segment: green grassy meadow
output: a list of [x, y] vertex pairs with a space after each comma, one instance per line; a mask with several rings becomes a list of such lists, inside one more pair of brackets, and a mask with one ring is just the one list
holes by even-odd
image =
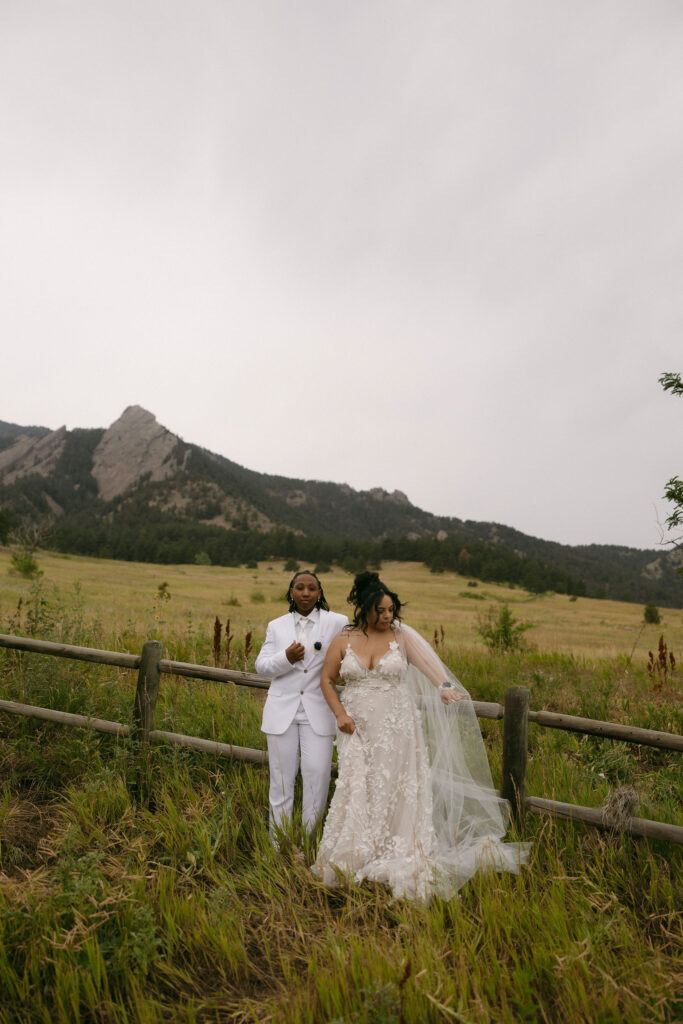
[[[144, 764], [129, 741], [0, 714], [0, 1024], [32, 1022], [354, 1022], [677, 1021], [683, 1016], [682, 928], [683, 860], [680, 847], [618, 836], [529, 814], [518, 837], [533, 840], [532, 864], [518, 876], [479, 876], [453, 900], [422, 907], [394, 901], [378, 886], [327, 891], [313, 877], [293, 846], [274, 851], [267, 836], [267, 768], [155, 746]], [[406, 602], [405, 620], [430, 638], [437, 629], [441, 654], [478, 700], [500, 700], [513, 683], [530, 688], [532, 706], [680, 733], [683, 729], [680, 672], [659, 692], [644, 667], [661, 634], [678, 660], [683, 649], [683, 611], [663, 609], [661, 625], [644, 627], [641, 606], [528, 593], [428, 571], [419, 565], [386, 563], [381, 573]], [[233, 668], [251, 668], [268, 620], [285, 612], [283, 563], [261, 563], [257, 569], [135, 564], [42, 554], [38, 584], [9, 574], [9, 552], [0, 548], [0, 632], [138, 653], [145, 639], [160, 639], [168, 657], [211, 664], [214, 619], [231, 620]], [[639, 815], [683, 825], [681, 755], [530, 725], [528, 793], [598, 807], [617, 786], [632, 785], [640, 797]], [[131, 723], [135, 672], [0, 650], [0, 697]], [[157, 727], [263, 748], [259, 725], [262, 695], [240, 687], [162, 677]], [[535, 627], [525, 634], [530, 650], [492, 656], [477, 637], [477, 614], [503, 603]], [[351, 577], [337, 568], [322, 579], [331, 607], [343, 611]], [[485, 720], [482, 726], [495, 780], [500, 776], [501, 725]], [[133, 799], [141, 774], [148, 780], [148, 801]], [[245, 658], [244, 637], [250, 630], [254, 644]]]

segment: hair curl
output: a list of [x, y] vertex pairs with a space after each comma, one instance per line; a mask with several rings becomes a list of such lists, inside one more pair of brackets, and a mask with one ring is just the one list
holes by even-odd
[[377, 613], [380, 602], [388, 595], [393, 603], [393, 621], [400, 621], [400, 612], [402, 605], [397, 594], [389, 589], [376, 572], [364, 571], [355, 576], [353, 586], [346, 601], [354, 606], [353, 626], [362, 628], [363, 632], [367, 632], [368, 620], [368, 614], [373, 607]]
[[293, 586], [298, 577], [302, 575], [311, 575], [316, 581], [321, 594], [315, 605], [315, 608], [329, 611], [329, 607], [323, 591], [322, 585], [316, 574], [311, 570], [306, 569], [296, 572], [289, 584], [287, 588], [287, 599], [289, 602], [289, 612], [297, 611], [296, 605], [290, 595]]

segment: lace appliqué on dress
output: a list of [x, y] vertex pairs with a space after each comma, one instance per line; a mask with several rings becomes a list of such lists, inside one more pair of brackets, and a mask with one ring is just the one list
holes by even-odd
[[372, 670], [363, 664], [349, 644], [339, 672], [346, 685], [340, 698], [347, 712], [354, 720], [357, 729], [352, 735], [337, 733], [339, 772], [334, 796], [328, 815], [314, 871], [329, 886], [338, 882], [338, 873], [351, 874], [357, 883], [367, 879], [387, 884], [396, 895], [423, 901], [431, 895], [434, 871], [430, 859], [435, 840], [432, 818], [432, 800], [428, 756], [421, 729], [420, 714], [401, 679], [406, 663], [396, 641], [392, 641], [389, 650]]
[[[528, 844], [503, 844], [505, 825], [499, 799], [494, 791], [478, 724], [469, 699], [445, 711], [432, 684], [422, 676], [422, 695], [414, 684], [415, 665], [407, 662], [404, 647], [392, 639], [388, 651], [372, 669], [363, 663], [349, 643], [339, 670], [345, 685], [340, 700], [357, 728], [353, 734], [337, 733], [339, 775], [312, 873], [332, 887], [351, 877], [357, 884], [369, 879], [387, 885], [395, 896], [425, 902], [434, 894], [449, 899], [480, 867], [517, 872], [528, 856]], [[444, 749], [453, 750], [452, 743], [442, 741], [433, 749], [434, 735], [425, 726], [418, 705], [426, 699], [439, 708], [438, 719], [443, 722], [459, 715], [456, 756], [443, 758]], [[402, 626], [418, 655], [436, 658], [419, 635]], [[438, 671], [449, 672], [437, 659]]]

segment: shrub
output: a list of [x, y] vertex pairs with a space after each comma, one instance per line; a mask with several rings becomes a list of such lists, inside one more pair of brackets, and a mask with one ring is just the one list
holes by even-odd
[[499, 610], [497, 616], [492, 606], [488, 611], [479, 616], [478, 621], [477, 631], [491, 652], [504, 653], [524, 649], [526, 644], [523, 638], [523, 633], [532, 627], [532, 623], [517, 622], [506, 603]]
[[260, 591], [255, 591], [250, 594], [250, 599], [252, 603], [263, 603], [266, 601], [266, 597], [264, 593]]
[[284, 564], [283, 571], [290, 573], [294, 573], [298, 571], [300, 567], [299, 563], [293, 558], [289, 558]]
[[213, 563], [209, 555], [206, 551], [200, 551], [195, 555], [194, 560], [194, 564], [202, 566], [209, 566]]
[[645, 605], [643, 615], [645, 623], [652, 624], [659, 624], [661, 620], [660, 612], [654, 602], [650, 601]]
[[12, 552], [11, 559], [11, 571], [19, 574], [27, 578], [32, 578], [42, 574], [38, 563], [31, 553], [24, 551]]
[[23, 525], [13, 535], [15, 546], [11, 556], [11, 572], [15, 572], [27, 578], [34, 578], [42, 574], [35, 557], [36, 552], [49, 531], [47, 524], [35, 524]]

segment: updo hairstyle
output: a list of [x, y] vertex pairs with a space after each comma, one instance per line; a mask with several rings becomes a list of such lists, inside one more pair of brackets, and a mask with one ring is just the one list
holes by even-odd
[[377, 611], [379, 605], [385, 596], [389, 596], [393, 604], [394, 614], [392, 622], [400, 620], [401, 603], [396, 593], [392, 592], [380, 578], [377, 572], [364, 571], [355, 576], [353, 586], [346, 601], [354, 606], [353, 627], [360, 627], [366, 634], [368, 623], [368, 616], [372, 607]]

